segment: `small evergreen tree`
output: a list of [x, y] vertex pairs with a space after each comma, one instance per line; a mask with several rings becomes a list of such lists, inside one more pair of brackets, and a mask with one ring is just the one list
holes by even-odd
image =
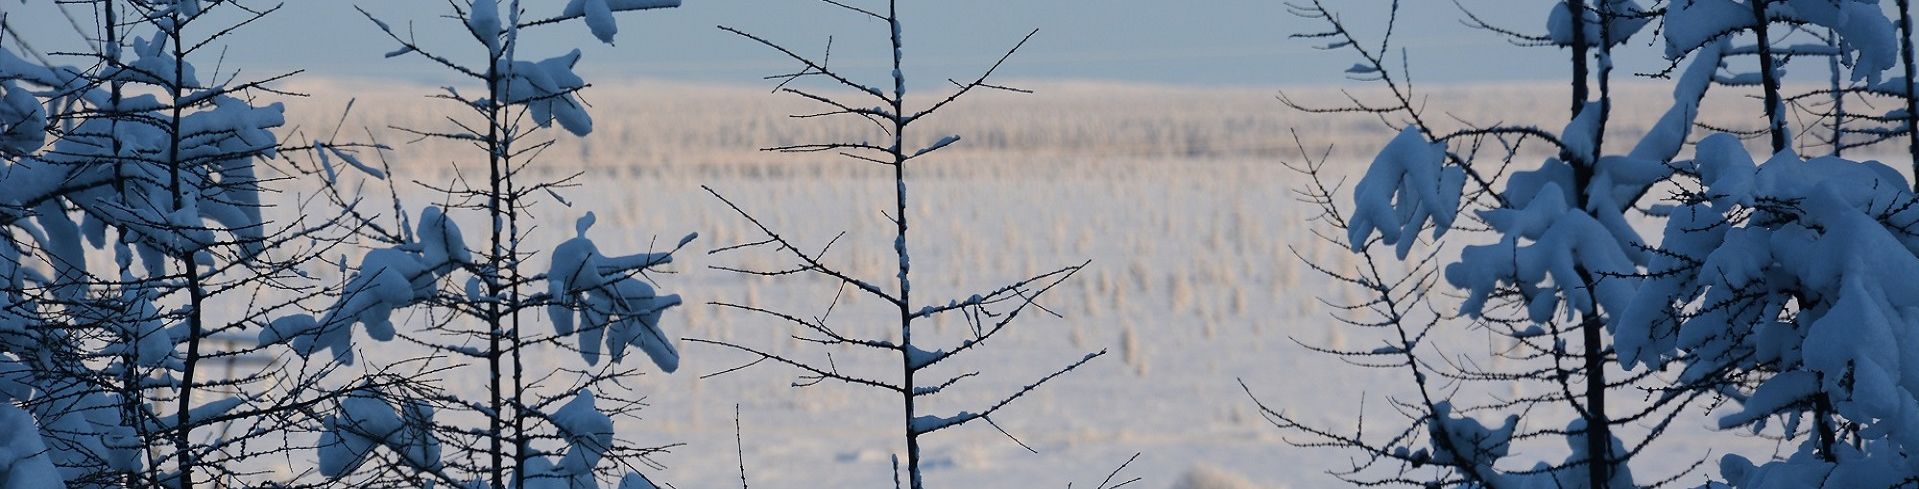
[[[750, 304], [715, 302], [716, 306], [753, 313], [795, 328], [794, 337], [824, 349], [846, 347], [860, 352], [896, 356], [899, 367], [895, 372], [856, 373], [840, 371], [827, 352], [824, 362], [773, 353], [763, 348], [725, 341], [690, 339], [751, 354], [755, 364], [768, 360], [800, 370], [795, 386], [810, 386], [832, 381], [896, 394], [903, 415], [899, 430], [905, 449], [902, 475], [900, 457], [895, 457], [896, 484], [903, 475], [909, 488], [925, 488], [922, 446], [930, 434], [979, 421], [998, 426], [992, 419], [1000, 410], [1046, 383], [1107, 353], [1103, 350], [1087, 354], [979, 409], [937, 414], [927, 403], [961, 382], [982, 372], [970, 370], [941, 375], [937, 369], [961, 354], [983, 348], [1025, 315], [1047, 311], [1038, 299], [1084, 268], [1086, 263], [1060, 268], [963, 298], [941, 302], [916, 302], [911, 279], [911, 242], [909, 238], [909, 171], [925, 158], [960, 141], [957, 135], [930, 140], [909, 135], [914, 125], [967, 95], [986, 90], [1022, 91], [991, 83], [990, 76], [1033, 35], [1029, 34], [980, 75], [967, 82], [955, 81], [956, 89], [920, 108], [909, 107], [906, 73], [903, 69], [904, 30], [896, 1], [889, 0], [882, 11], [830, 0], [824, 2], [885, 25], [891, 49], [891, 76], [886, 89], [862, 85], [827, 63], [831, 52], [814, 59], [759, 36], [728, 27], [721, 28], [775, 50], [801, 65], [795, 73], [769, 78], [781, 80], [778, 91], [821, 103], [823, 112], [802, 117], [859, 118], [872, 123], [882, 135], [881, 142], [824, 142], [775, 147], [766, 151], [789, 153], [834, 152], [858, 162], [876, 164], [890, 171], [895, 190], [890, 208], [883, 209], [894, 235], [895, 275], [881, 282], [858, 278], [825, 261], [825, 254], [838, 238], [820, 247], [805, 245], [781, 234], [711, 188], [707, 190], [753, 225], [765, 239], [718, 249], [713, 252], [733, 254], [766, 249], [791, 263], [778, 269], [715, 266], [720, 270], [758, 277], [812, 276], [825, 278], [841, 291], [849, 290], [881, 300], [889, 310], [891, 335], [865, 338], [847, 334], [827, 318], [838, 301], [822, 316], [772, 310]], [[942, 338], [948, 346], [934, 346], [932, 331], [921, 328], [938, 315], [962, 315], [969, 326], [963, 338]], [[802, 88], [792, 82], [812, 79], [825, 80], [826, 89]], [[844, 97], [834, 90], [851, 90]]]
[[[1351, 448], [1365, 454], [1355, 466], [1335, 473], [1356, 483], [1480, 487], [1633, 487], [1635, 460], [1692, 404], [1732, 400], [1739, 408], [1718, 418], [1720, 428], [1766, 429], [1768, 417], [1784, 418], [1786, 438], [1810, 433], [1799, 454], [1758, 466], [1735, 454], [1721, 459], [1718, 473], [1734, 486], [1893, 487], [1917, 473], [1900, 452], [1907, 432], [1895, 406], [1909, 398], [1900, 364], [1873, 345], [1898, 343], [1901, 296], [1889, 275], [1919, 265], [1909, 242], [1913, 195], [1905, 178], [1884, 164], [1795, 155], [1782, 85], [1783, 65], [1794, 56], [1821, 60], [1864, 87], [1879, 86], [1897, 51], [1892, 22], [1871, 2], [1805, 0], [1691, 0], [1649, 10], [1634, 1], [1557, 3], [1542, 35], [1525, 35], [1469, 17], [1471, 24], [1526, 42], [1567, 47], [1573, 52], [1572, 116], [1561, 131], [1514, 125], [1472, 126], [1447, 132], [1423, 114], [1404, 72], [1387, 62], [1393, 22], [1378, 47], [1362, 42], [1320, 1], [1295, 9], [1329, 29], [1300, 35], [1361, 56], [1349, 74], [1387, 86], [1389, 101], [1340, 107], [1298, 107], [1317, 112], [1371, 112], [1401, 130], [1349, 191], [1325, 178], [1323, 160], [1297, 165], [1316, 182], [1302, 193], [1323, 210], [1318, 221], [1340, 232], [1322, 235], [1365, 257], [1355, 270], [1315, 268], [1370, 293], [1367, 300], [1344, 307], [1341, 321], [1389, 333], [1378, 349], [1319, 350], [1408, 373], [1418, 396], [1394, 401], [1409, 423], [1382, 438], [1309, 425], [1262, 404], [1270, 420], [1314, 445]], [[1674, 66], [1690, 57], [1674, 79], [1674, 104], [1628, 152], [1607, 151], [1613, 47], [1655, 21]], [[1704, 93], [1714, 85], [1758, 86], [1761, 103], [1752, 108], [1774, 155], [1756, 165], [1736, 136], [1719, 132], [1691, 143]], [[1485, 355], [1521, 365], [1510, 369], [1487, 368], [1502, 362], [1438, 353], [1435, 339], [1465, 325], [1504, 337]], [[1573, 453], [1564, 461], [1513, 462], [1527, 442], [1564, 437]], [[1474, 383], [1536, 384], [1528, 395], [1475, 397]], [[1516, 166], [1526, 144], [1544, 144], [1555, 155], [1536, 166]], [[1446, 247], [1462, 238], [1439, 239], [1454, 227], [1472, 230], [1495, 243]], [[1845, 112], [1838, 112], [1829, 149], [1844, 149]], [[1641, 236], [1633, 219], [1663, 222], [1662, 235]], [[1430, 228], [1434, 246], [1414, 260], [1404, 261]], [[1442, 304], [1441, 280], [1465, 295], [1457, 304]], [[1395, 246], [1399, 261], [1375, 256], [1374, 244]], [[1826, 34], [1819, 43], [1787, 44], [1782, 38]], [[1750, 56], [1756, 72], [1723, 74]], [[1538, 420], [1561, 411], [1573, 414], [1569, 423]], [[1628, 390], [1645, 393], [1630, 401], [1608, 394]], [[1863, 341], [1841, 340], [1832, 335], [1867, 335]], [[1590, 99], [1594, 71], [1600, 90]]]
[[[628, 255], [605, 255], [587, 235], [595, 220], [591, 211], [580, 217], [569, 238], [548, 249], [534, 249], [526, 216], [542, 195], [559, 195], [576, 175], [555, 181], [532, 181], [525, 173], [541, 150], [552, 144], [540, 131], [556, 123], [575, 137], [585, 137], [594, 127], [579, 94], [588, 84], [573, 71], [582, 56], [578, 50], [543, 59], [522, 58], [521, 36], [537, 28], [584, 23], [599, 40], [610, 43], [618, 30], [614, 12], [676, 7], [678, 0], [573, 0], [558, 12], [540, 18], [527, 15], [519, 1], [476, 0], [454, 4], [451, 14], [472, 36], [464, 52], [413, 39], [364, 9], [362, 13], [400, 47], [388, 57], [417, 56], [478, 84], [474, 93], [451, 87], [435, 97], [463, 110], [446, 129], [401, 128], [419, 137], [472, 143], [472, 159], [486, 163], [483, 181], [461, 179], [426, 189], [443, 194], [442, 204], [425, 206], [410, 220], [396, 190], [394, 223], [383, 227], [366, 217], [363, 236], [378, 244], [349, 269], [341, 291], [321, 313], [280, 316], [260, 338], [266, 343], [286, 343], [303, 356], [329, 349], [335, 362], [354, 363], [356, 330], [378, 341], [400, 340], [432, 352], [424, 357], [376, 358], [382, 372], [402, 366], [414, 370], [403, 383], [387, 373], [363, 376], [323, 419], [318, 473], [359, 486], [406, 487], [440, 484], [462, 487], [513, 488], [654, 487], [639, 470], [659, 467], [650, 457], [667, 448], [641, 445], [616, 437], [614, 419], [633, 416], [642, 405], [618, 383], [642, 372], [624, 363], [630, 347], [640, 350], [663, 372], [677, 370], [679, 357], [673, 340], [661, 327], [662, 314], [680, 303], [678, 295], [656, 293], [648, 275], [696, 237], [688, 234], [671, 249]], [[575, 351], [586, 365], [550, 371], [528, 363], [537, 354], [554, 349]], [[486, 378], [482, 399], [447, 390], [439, 382], [455, 374]], [[314, 153], [324, 166], [335, 157], [376, 177], [386, 176], [341, 148], [320, 144]], [[426, 324], [395, 325], [393, 312], [413, 307], [430, 311]], [[454, 220], [463, 212], [487, 224], [483, 237], [469, 237]], [[550, 259], [544, 271], [527, 261], [537, 253]], [[552, 329], [533, 327], [543, 315]]]

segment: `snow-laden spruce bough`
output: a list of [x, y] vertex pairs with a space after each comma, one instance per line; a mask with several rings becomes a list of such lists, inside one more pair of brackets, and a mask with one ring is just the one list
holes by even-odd
[[[446, 130], [409, 128], [419, 135], [472, 142], [479, 149], [464, 158], [488, 163], [483, 185], [447, 184], [444, 202], [411, 208], [388, 187], [393, 213], [383, 216], [341, 169], [385, 181], [393, 171], [368, 163], [385, 145], [283, 133], [282, 105], [257, 103], [286, 74], [248, 82], [193, 63], [219, 57], [220, 40], [277, 9], [230, 0], [91, 0], [100, 36], [68, 67], [17, 45], [0, 44], [0, 276], [0, 472], [0, 487], [333, 487], [650, 488], [648, 456], [662, 449], [614, 439], [613, 420], [639, 409], [613, 382], [642, 372], [625, 360], [636, 350], [666, 373], [677, 369], [679, 353], [659, 322], [679, 297], [656, 293], [643, 275], [694, 239], [690, 234], [666, 251], [609, 256], [587, 237], [594, 218], [586, 211], [541, 269], [527, 262], [522, 217], [538, 195], [556, 195], [565, 182], [529, 182], [517, 174], [545, 142], [537, 130], [556, 123], [578, 137], [591, 132], [591, 119], [574, 93], [587, 85], [575, 72], [579, 50], [530, 61], [517, 53], [521, 34], [545, 26], [581, 25], [605, 43], [616, 35], [615, 12], [678, 6], [678, 0], [571, 0], [559, 11], [524, 14], [518, 1], [479, 0], [452, 5], [477, 47], [461, 49], [414, 39], [373, 20], [402, 47], [388, 57], [416, 54], [475, 82], [478, 96], [450, 87], [439, 97], [470, 111]], [[584, 367], [555, 372], [530, 371], [521, 361], [531, 348], [548, 345], [576, 350]], [[364, 358], [354, 337], [413, 343], [433, 352], [420, 358]], [[488, 399], [461, 399], [438, 386], [454, 375], [491, 377]], [[456, 222], [462, 214], [492, 224], [486, 236], [467, 235]], [[269, 193], [297, 193], [300, 209], [262, 203]], [[328, 268], [341, 276], [338, 283], [316, 278]], [[343, 255], [359, 247], [370, 248], [355, 262]], [[399, 311], [425, 311], [395, 322]]]
[[[1383, 148], [1348, 194], [1326, 177], [1322, 160], [1296, 165], [1318, 182], [1301, 193], [1324, 210], [1319, 222], [1345, 232], [1321, 235], [1346, 245], [1364, 258], [1355, 269], [1315, 268], [1369, 292], [1371, 298], [1345, 308], [1339, 320], [1385, 333], [1382, 347], [1361, 350], [1315, 349], [1409, 374], [1412, 395], [1392, 398], [1406, 423], [1384, 433], [1312, 425], [1257, 399], [1269, 420], [1309, 445], [1357, 450], [1354, 466], [1326, 468], [1339, 478], [1359, 484], [1507, 488], [1644, 486], [1892, 488], [1919, 485], [1919, 287], [1919, 199], [1906, 175], [1886, 164], [1842, 158], [1845, 151], [1889, 140], [1919, 160], [1919, 135], [1913, 130], [1910, 4], [1849, 0], [1671, 0], [1648, 7], [1634, 0], [1558, 1], [1541, 36], [1487, 24], [1468, 11], [1468, 22], [1517, 41], [1565, 49], [1572, 54], [1572, 109], [1563, 128], [1469, 125], [1426, 115], [1391, 46], [1392, 21], [1378, 44], [1357, 37], [1327, 5], [1317, 0], [1294, 8], [1327, 30], [1297, 35], [1362, 58], [1348, 74], [1386, 87], [1390, 100], [1299, 109], [1374, 113], [1403, 130]], [[1634, 40], [1664, 44], [1674, 103], [1643, 138], [1607, 145], [1614, 46]], [[1691, 470], [1659, 474], [1637, 469], [1647, 452], [1674, 423], [1705, 410], [1724, 437], [1755, 432], [1787, 440], [1778, 458], [1755, 460], [1739, 454], [1699, 453]], [[1757, 86], [1749, 121], [1771, 152], [1753, 154], [1739, 138], [1694, 120], [1709, 88]], [[1792, 59], [1828, 71], [1831, 88], [1805, 95], [1783, 94], [1784, 66]], [[1504, 337], [1479, 355], [1439, 348], [1436, 338], [1458, 328]], [[1570, 455], [1548, 461], [1525, 452], [1563, 438]], [[1521, 146], [1546, 145], [1554, 157], [1527, 161]], [[1659, 223], [1657, 234], [1641, 235], [1642, 222]], [[1485, 393], [1515, 383], [1510, 395]], [[1375, 254], [1391, 246], [1396, 259]]]

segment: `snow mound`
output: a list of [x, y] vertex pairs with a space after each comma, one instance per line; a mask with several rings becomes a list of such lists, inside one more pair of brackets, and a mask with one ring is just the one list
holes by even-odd
[[1210, 465], [1200, 464], [1189, 468], [1169, 489], [1259, 489], [1258, 485], [1235, 473]]

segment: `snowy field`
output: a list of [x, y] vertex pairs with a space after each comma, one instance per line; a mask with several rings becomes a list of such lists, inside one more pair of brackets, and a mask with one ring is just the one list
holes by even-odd
[[[1297, 127], [1309, 150], [1335, 149], [1332, 174], [1355, 177], [1388, 133], [1360, 119], [1305, 122], [1263, 90], [1202, 90], [1055, 84], [1028, 99], [993, 99], [939, 124], [975, 146], [934, 159], [911, 173], [915, 295], [956, 298], [1047, 270], [1091, 259], [1091, 266], [1043, 303], [1064, 318], [1034, 315], [993, 348], [955, 360], [983, 377], [935, 402], [936, 411], [976, 408], [1093, 350], [1112, 352], [1010, 407], [994, 420], [1039, 453], [1035, 455], [984, 423], [932, 435], [926, 448], [932, 487], [1091, 487], [1135, 453], [1142, 453], [1124, 474], [1147, 479], [1129, 488], [1339, 487], [1324, 471], [1345, 468], [1352, 453], [1293, 447], [1261, 418], [1237, 381], [1242, 378], [1268, 404], [1322, 425], [1347, 427], [1362, 404], [1368, 416], [1392, 417], [1385, 400], [1410, 384], [1396, 372], [1358, 369], [1295, 344], [1366, 346], [1366, 336], [1334, 327], [1320, 296], [1341, 302], [1352, 293], [1305, 270], [1297, 255], [1331, 267], [1352, 262], [1347, 252], [1313, 237], [1306, 221], [1315, 209], [1293, 200], [1300, 179], [1281, 164], [1297, 158], [1289, 129]], [[688, 301], [663, 323], [670, 334], [754, 345], [780, 353], [821, 354], [791, 338], [785, 325], [707, 305], [720, 300], [819, 315], [836, 294], [824, 280], [750, 278], [709, 269], [709, 265], [775, 265], [774, 256], [707, 256], [707, 249], [757, 240], [750, 225], [700, 188], [709, 185], [781, 232], [817, 248], [844, 230], [828, 261], [876, 280], [891, 274], [890, 230], [879, 212], [891, 198], [891, 182], [871, 165], [757, 153], [752, 147], [836, 137], [851, 129], [785, 119], [799, 106], [761, 90], [632, 85], [589, 90], [600, 130], [586, 144], [565, 140], [541, 157], [549, 176], [584, 171], [583, 186], [537, 209], [535, 242], [570, 237], [574, 220], [590, 209], [599, 217], [591, 235], [612, 254], [664, 247], [689, 231], [703, 235], [657, 282]], [[770, 364], [703, 379], [752, 360], [733, 351], [683, 342], [680, 372], [648, 375], [632, 387], [651, 402], [644, 420], [621, 422], [620, 437], [645, 444], [679, 443], [653, 478], [681, 488], [738, 487], [734, 413], [738, 405], [748, 482], [755, 488], [890, 487], [899, 420], [892, 396], [832, 383], [794, 389], [795, 371]], [[292, 104], [303, 128], [331, 128], [347, 94], [360, 98], [348, 125], [430, 124], [434, 117], [411, 92], [339, 82], [307, 86], [317, 97]], [[1735, 450], [1761, 459], [1772, 455], [1776, 441], [1745, 437], [1741, 446], [1702, 446], [1692, 438], [1712, 421], [1699, 410], [1653, 449], [1640, 482], [1671, 476], [1700, 458]], [[385, 132], [399, 181], [444, 182], [474, 151], [450, 145], [408, 144]], [[1558, 109], [1556, 91], [1543, 87], [1454, 88], [1470, 96], [1445, 98], [1463, 114], [1494, 113], [1531, 100]], [[885, 334], [884, 306], [849, 294], [832, 316], [848, 332]], [[888, 378], [898, 359], [836, 351], [832, 360], [843, 370]], [[1470, 353], [1490, 346], [1484, 331], [1449, 329], [1447, 343]], [[368, 358], [404, 356], [403, 346], [365, 342]], [[967, 334], [958, 322], [936, 326], [934, 340], [951, 343]], [[401, 186], [402, 198], [418, 206], [438, 199], [418, 186]], [[1522, 460], [1557, 460], [1564, 447], [1528, 447]], [[1622, 108], [1628, 122], [1664, 108]], [[534, 361], [574, 365], [578, 358], [556, 353]]]

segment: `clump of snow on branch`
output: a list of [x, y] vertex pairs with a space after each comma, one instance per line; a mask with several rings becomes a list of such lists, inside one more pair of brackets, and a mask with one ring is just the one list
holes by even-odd
[[407, 402], [402, 410], [396, 410], [391, 402], [374, 389], [358, 390], [341, 400], [339, 413], [325, 416], [319, 446], [319, 468], [322, 475], [330, 477], [351, 473], [368, 460], [375, 447], [384, 447], [400, 455], [406, 463], [417, 469], [434, 471], [440, 467], [441, 444], [429, 428], [434, 414], [431, 406], [421, 402]]
[[1349, 229], [1349, 242], [1355, 251], [1363, 249], [1373, 233], [1377, 231], [1383, 243], [1395, 246], [1401, 258], [1409, 252], [1419, 232], [1430, 222], [1434, 225], [1433, 237], [1440, 237], [1449, 229], [1456, 215], [1465, 175], [1461, 167], [1444, 165], [1446, 157], [1443, 145], [1431, 142], [1415, 127], [1407, 127], [1381, 151], [1355, 189], [1356, 208]]
[[676, 7], [680, 5], [680, 0], [570, 0], [561, 14], [561, 18], [583, 18], [593, 35], [604, 43], [612, 44], [618, 31], [618, 26], [613, 16], [614, 12]]
[[585, 87], [585, 81], [572, 70], [582, 55], [577, 48], [567, 54], [539, 61], [509, 61], [502, 58], [501, 64], [510, 64], [499, 69], [508, 76], [501, 80], [499, 89], [505, 103], [528, 106], [535, 123], [546, 128], [557, 120], [564, 129], [577, 136], [585, 136], [593, 130], [592, 121], [575, 92]]
[[[576, 223], [576, 235], [554, 248], [547, 281], [553, 302], [546, 307], [558, 335], [578, 335], [578, 350], [588, 363], [597, 364], [603, 345], [610, 350], [615, 362], [622, 361], [628, 346], [639, 347], [663, 372], [677, 371], [679, 356], [673, 340], [661, 330], [659, 323], [663, 311], [682, 303], [679, 295], [660, 295], [648, 284], [632, 275], [642, 270], [671, 262], [672, 252], [611, 256], [602, 255], [597, 246], [585, 236], [596, 219], [590, 211]], [[698, 236], [692, 233], [681, 240], [676, 249], [689, 243]]]
[[[1528, 168], [1517, 168], [1482, 189], [1490, 206], [1470, 214], [1492, 231], [1493, 243], [1465, 245], [1442, 272], [1446, 283], [1467, 293], [1458, 312], [1479, 318], [1494, 307], [1517, 307], [1524, 322], [1548, 323], [1557, 315], [1604, 324], [1620, 367], [1630, 372], [1678, 367], [1671, 383], [1731, 399], [1714, 413], [1719, 428], [1759, 431], [1778, 420], [1788, 437], [1811, 432], [1802, 423], [1823, 423], [1829, 440], [1803, 439], [1791, 455], [1757, 463], [1734, 454], [1721, 458], [1718, 471], [1730, 488], [1891, 487], [1914, 478], [1919, 446], [1919, 282], [1919, 201], [1908, 178], [1889, 165], [1830, 156], [1801, 156], [1790, 147], [1755, 157], [1736, 135], [1719, 133], [1693, 140], [1701, 102], [1712, 85], [1775, 82], [1784, 73], [1723, 74], [1728, 60], [1766, 52], [1783, 59], [1801, 55], [1830, 55], [1847, 68], [1855, 87], [1909, 97], [1911, 82], [1882, 76], [1899, 65], [1900, 36], [1879, 2], [1867, 0], [1694, 0], [1667, 2], [1656, 19], [1634, 0], [1601, 0], [1587, 4], [1578, 23], [1566, 2], [1557, 2], [1538, 41], [1569, 47], [1580, 36], [1592, 49], [1619, 45], [1657, 20], [1668, 59], [1687, 62], [1674, 78], [1672, 104], [1626, 154], [1606, 154], [1599, 144], [1610, 100], [1585, 101], [1580, 112], [1556, 135], [1529, 126], [1514, 132], [1557, 142], [1560, 155]], [[1363, 251], [1375, 236], [1405, 258], [1419, 231], [1432, 225], [1435, 239], [1454, 226], [1467, 164], [1448, 154], [1445, 134], [1410, 124], [1384, 146], [1355, 188], [1347, 238], [1354, 251]], [[1530, 473], [1495, 470], [1513, 427], [1493, 427], [1451, 414], [1451, 403], [1440, 400], [1426, 419], [1431, 446], [1397, 448], [1395, 459], [1448, 466], [1470, 479], [1526, 487], [1586, 487], [1583, 476], [1543, 463]], [[1836, 36], [1829, 44], [1777, 46], [1778, 40], [1748, 35], [1771, 25], [1815, 26]], [[1661, 232], [1649, 239], [1627, 218], [1634, 211], [1659, 220]], [[1565, 467], [1595, 457], [1584, 443], [1573, 443]], [[1631, 488], [1632, 474], [1620, 463], [1610, 484]], [[1616, 436], [1606, 460], [1625, 460], [1630, 452]], [[1570, 443], [1589, 430], [1579, 418], [1564, 430]], [[1787, 131], [1784, 106], [1772, 109], [1776, 134]], [[1377, 65], [1362, 63], [1348, 73], [1381, 76]], [[1374, 353], [1406, 353], [1390, 345]], [[1636, 13], [1604, 18], [1604, 11]]]
[[419, 241], [373, 250], [363, 257], [335, 303], [318, 320], [307, 314], [295, 314], [276, 319], [259, 333], [260, 344], [290, 343], [294, 351], [303, 357], [330, 348], [336, 361], [351, 364], [354, 360], [351, 325], [359, 323], [370, 338], [380, 341], [391, 341], [396, 335], [391, 319], [392, 311], [432, 297], [437, 291], [435, 283], [455, 269], [471, 261], [458, 227], [438, 207], [428, 207], [421, 212], [415, 234]]
[[[1846, 0], [1782, 0], [1766, 7], [1769, 22], [1788, 21], [1816, 25], [1834, 30], [1845, 42], [1841, 44], [1853, 52], [1853, 81], [1879, 82], [1884, 72], [1897, 66], [1899, 49], [1894, 23], [1882, 11], [1878, 1]], [[1667, 57], [1675, 59], [1722, 38], [1729, 33], [1751, 28], [1759, 22], [1750, 3], [1731, 0], [1689, 0], [1669, 3], [1664, 18]]]
[[[1611, 35], [1606, 44], [1613, 45], [1622, 44], [1652, 21], [1648, 17], [1625, 16], [1612, 17], [1610, 26], [1602, 26], [1598, 13], [1588, 6], [1581, 24], [1584, 28], [1583, 38], [1589, 46], [1598, 46], [1602, 35], [1602, 30], [1608, 30]], [[1555, 46], [1571, 46], [1573, 42], [1573, 33], [1571, 10], [1565, 1], [1561, 0], [1555, 4], [1550, 12], [1547, 24], [1547, 37]], [[1635, 12], [1643, 10], [1635, 0], [1599, 0], [1609, 3], [1613, 12]]]

